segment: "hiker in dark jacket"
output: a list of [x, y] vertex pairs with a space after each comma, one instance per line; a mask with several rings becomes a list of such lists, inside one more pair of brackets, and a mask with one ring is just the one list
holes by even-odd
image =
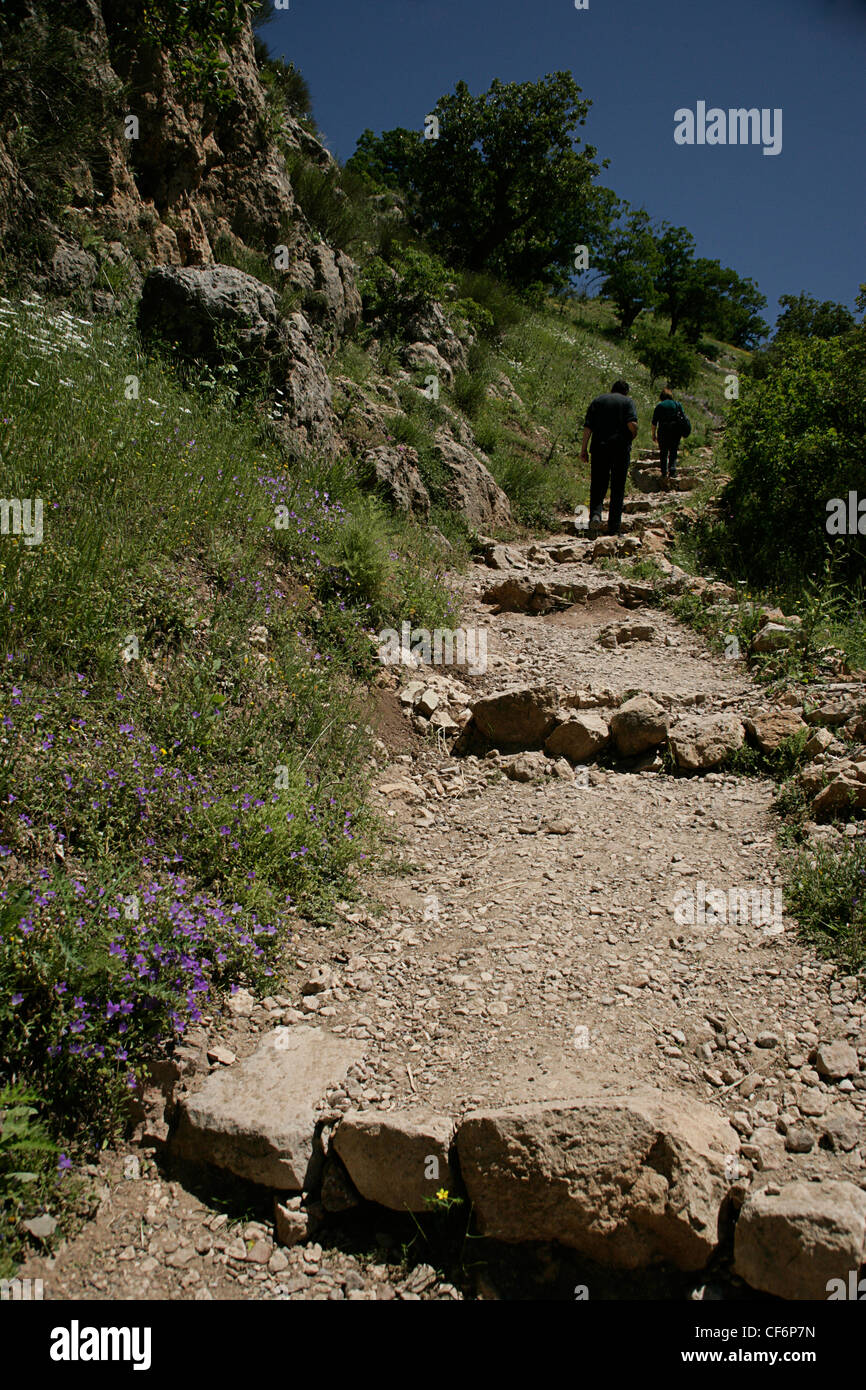
[[681, 436], [680, 425], [681, 407], [669, 389], [666, 388], [662, 391], [652, 417], [652, 440], [659, 445], [662, 478], [677, 479], [677, 454]]
[[586, 413], [580, 458], [583, 463], [590, 462], [588, 447], [591, 438], [590, 509], [590, 526], [600, 526], [603, 504], [609, 485], [608, 535], [619, 535], [631, 445], [638, 428], [636, 407], [625, 381], [617, 380], [608, 392], [593, 399]]

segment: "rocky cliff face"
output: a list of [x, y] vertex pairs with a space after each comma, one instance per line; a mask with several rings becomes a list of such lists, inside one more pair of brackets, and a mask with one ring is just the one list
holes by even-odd
[[[182, 65], [139, 37], [134, 18], [141, 7], [133, 0], [70, 0], [60, 13], [67, 72], [53, 74], [76, 88], [78, 107], [92, 112], [90, 136], [64, 170], [67, 202], [46, 229], [57, 243], [49, 259], [31, 268], [59, 290], [92, 286], [97, 308], [106, 306], [107, 289], [99, 280], [101, 241], [116, 259], [141, 270], [149, 265], [208, 266], [220, 259], [216, 249], [249, 250], [273, 259], [276, 246], [286, 247], [280, 262], [290, 284], [324, 293], [332, 310], [331, 335], [355, 323], [360, 310], [351, 259], [318, 242], [295, 200], [283, 150], [288, 147], [321, 166], [330, 163], [330, 153], [292, 116], [282, 115], [276, 132], [259, 75], [249, 24], [244, 27], [224, 59], [223, 96], [219, 102], [192, 98], [188, 84], [175, 73]], [[6, 128], [0, 146], [0, 234], [5, 236], [16, 219], [42, 216]], [[27, 23], [49, 44], [55, 35], [36, 4]], [[15, 112], [5, 112], [4, 125], [11, 125]]]
[[[40, 0], [10, 0], [11, 14], [0, 19], [0, 44], [8, 68], [0, 80], [0, 241], [7, 255], [6, 289], [33, 287], [50, 294], [75, 295], [79, 305], [109, 313], [129, 291], [140, 297], [139, 324], [202, 357], [218, 358], [225, 335], [263, 369], [281, 404], [275, 424], [292, 448], [352, 453], [394, 504], [426, 516], [430, 501], [411, 460], [396, 450], [386, 469], [369, 451], [387, 444], [396, 403], [393, 391], [381, 380], [360, 394], [354, 383], [328, 373], [328, 363], [343, 339], [356, 331], [362, 312], [355, 262], [342, 250], [328, 244], [306, 218], [293, 189], [294, 168], [334, 169], [331, 154], [305, 126], [267, 99], [248, 22], [211, 54], [220, 71], [219, 99], [198, 93], [188, 77], [194, 51], [162, 45], [143, 32], [140, 0], [66, 0], [60, 11]], [[446, 424], [436, 445], [448, 482], [446, 501], [482, 529], [509, 523], [508, 500], [493, 480], [464, 420]], [[414, 327], [404, 365], [437, 372], [445, 384], [465, 362], [465, 346], [437, 307]]]

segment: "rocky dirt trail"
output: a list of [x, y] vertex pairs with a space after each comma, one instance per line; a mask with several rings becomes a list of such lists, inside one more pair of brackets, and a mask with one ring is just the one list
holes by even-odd
[[[363, 882], [362, 901], [340, 906], [342, 926], [300, 929], [294, 991], [263, 1002], [236, 995], [229, 1012], [182, 1048], [179, 1118], [156, 1108], [142, 1131], [185, 1161], [206, 1161], [277, 1194], [276, 1236], [268, 1213], [227, 1235], [213, 1209], [193, 1194], [185, 1169], [140, 1171], [109, 1181], [100, 1218], [52, 1263], [30, 1262], [62, 1296], [209, 1297], [458, 1297], [457, 1289], [427, 1266], [413, 1276], [387, 1257], [358, 1254], [343, 1237], [315, 1236], [366, 1199], [392, 1211], [420, 1210], [435, 1190], [468, 1191], [484, 1233], [511, 1243], [558, 1239], [587, 1259], [633, 1271], [662, 1263], [697, 1272], [727, 1247], [727, 1295], [744, 1286], [730, 1272], [732, 1216], [739, 1212], [734, 1270], [751, 1288], [794, 1298], [823, 1296], [825, 1280], [861, 1263], [866, 1236], [866, 1012], [861, 985], [802, 945], [783, 909], [772, 782], [714, 769], [745, 738], [769, 748], [804, 722], [796, 692], [772, 706], [739, 662], [712, 655], [702, 640], [651, 601], [651, 589], [598, 564], [610, 552], [662, 555], [670, 534], [666, 498], [643, 494], [628, 499], [625, 539], [590, 541], [577, 532], [519, 545], [489, 545], [464, 577], [464, 627], [487, 632], [486, 671], [383, 671], [390, 730], [378, 744], [373, 802], [389, 828], [391, 864]], [[816, 722], [809, 750], [820, 760], [840, 751], [834, 733]], [[853, 686], [840, 680], [826, 696], [850, 704]], [[302, 1097], [288, 1117], [286, 1095]]]

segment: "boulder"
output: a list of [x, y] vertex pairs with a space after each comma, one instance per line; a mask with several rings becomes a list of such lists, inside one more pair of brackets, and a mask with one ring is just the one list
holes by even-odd
[[727, 1194], [726, 1161], [739, 1150], [739, 1137], [716, 1113], [690, 1098], [647, 1089], [628, 1095], [591, 1096], [468, 1114], [458, 1126], [457, 1145], [461, 1173], [484, 1236], [511, 1242], [555, 1240], [604, 1265], [636, 1270], [663, 1260], [685, 1270], [703, 1269], [719, 1242], [719, 1211]]
[[805, 1181], [788, 1183], [778, 1192], [759, 1191], [750, 1193], [742, 1207], [736, 1227], [734, 1247], [734, 1270], [753, 1289], [791, 1300], [827, 1300], [831, 1280], [840, 1279], [847, 1285], [849, 1271], [858, 1271], [866, 1256], [866, 1192], [850, 1182], [829, 1180], [815, 1183]]
[[417, 342], [409, 345], [404, 348], [401, 355], [405, 364], [428, 373], [436, 377], [443, 386], [450, 387], [453, 382], [453, 370], [449, 362], [443, 357], [432, 343]]
[[316, 330], [324, 333], [332, 343], [352, 334], [360, 322], [362, 303], [355, 279], [356, 265], [344, 251], [332, 249], [327, 243], [319, 241], [310, 245], [305, 258], [294, 263], [291, 279], [304, 291], [304, 310]]
[[379, 489], [393, 506], [400, 510], [413, 513], [425, 519], [430, 515], [430, 496], [418, 470], [419, 456], [414, 449], [403, 446], [394, 447], [383, 445], [366, 451], [362, 462]]
[[493, 745], [502, 748], [527, 748], [542, 744], [554, 726], [557, 704], [555, 692], [551, 687], [517, 687], [482, 698], [473, 706], [473, 723], [478, 732]]
[[283, 318], [274, 289], [244, 272], [228, 266], [218, 265], [205, 268], [161, 266], [150, 271], [144, 281], [137, 317], [142, 334], [162, 339], [176, 346], [186, 357], [219, 364], [229, 353], [240, 352], [242, 365], [241, 377], [255, 380], [264, 376], [281, 395], [283, 430], [300, 434], [302, 442], [334, 451], [335, 435], [331, 383], [317, 349], [309, 321], [299, 312]]
[[811, 759], [825, 753], [834, 743], [835, 739], [828, 729], [819, 726], [814, 728], [804, 747], [804, 754]]
[[597, 639], [601, 645], [610, 648], [614, 648], [618, 645], [626, 645], [634, 642], [643, 641], [649, 642], [653, 641], [656, 635], [656, 630], [651, 624], [645, 623], [626, 624], [622, 623], [615, 623], [605, 626], [599, 633]]
[[229, 266], [215, 265], [207, 268], [160, 266], [150, 270], [145, 279], [138, 308], [139, 325], [145, 335], [155, 335], [179, 347], [190, 357], [217, 362], [222, 356], [222, 339], [225, 334], [261, 365], [288, 366], [284, 321], [277, 304], [276, 292], [269, 286], [243, 271]]
[[742, 746], [744, 740], [743, 723], [734, 715], [722, 713], [708, 717], [688, 716], [679, 721], [670, 732], [670, 746], [678, 766], [690, 771], [707, 770], [718, 766], [733, 752]]
[[552, 755], [565, 757], [572, 763], [580, 763], [590, 760], [606, 747], [610, 740], [610, 732], [606, 721], [599, 715], [588, 713], [573, 715], [554, 729], [545, 742], [545, 750]]
[[766, 753], [772, 752], [786, 740], [805, 730], [807, 726], [800, 715], [788, 710], [778, 710], [765, 714], [756, 716], [745, 721], [745, 726], [750, 739], [760, 750]]
[[540, 752], [523, 752], [503, 764], [503, 770], [509, 779], [517, 782], [526, 783], [538, 780], [548, 775], [550, 765], [544, 754]]
[[362, 1059], [363, 1044], [337, 1037], [321, 1029], [302, 1027], [276, 1029], [264, 1037], [254, 1054], [230, 1068], [212, 1073], [200, 1089], [180, 1101], [178, 1127], [172, 1142], [172, 1151], [188, 1159], [213, 1164], [246, 1179], [280, 1190], [303, 1190], [313, 1181], [321, 1158], [317, 1105], [327, 1088], [344, 1079], [348, 1068]]
[[49, 270], [49, 278], [53, 288], [66, 296], [74, 291], [91, 287], [96, 280], [99, 272], [98, 264], [92, 255], [80, 247], [58, 242], [52, 255]]
[[838, 776], [814, 796], [811, 805], [812, 816], [817, 820], [827, 819], [839, 813], [849, 813], [854, 810], [866, 808], [866, 783], [843, 776]]
[[636, 756], [665, 742], [668, 736], [669, 718], [663, 707], [646, 695], [638, 695], [626, 701], [611, 717], [610, 730], [619, 753], [625, 757]]
[[434, 453], [449, 477], [445, 490], [452, 506], [461, 512], [474, 526], [489, 529], [499, 529], [509, 526], [512, 521], [509, 500], [493, 477], [483, 455], [474, 453], [454, 439], [445, 428], [439, 428], [434, 437]]
[[342, 1161], [350, 1179], [361, 1196], [396, 1211], [425, 1211], [427, 1199], [443, 1188], [453, 1193], [456, 1179], [449, 1166], [449, 1151], [454, 1132], [454, 1123], [451, 1118], [426, 1112], [381, 1113], [367, 1111], [345, 1113], [334, 1134], [331, 1145]]
[[789, 628], [773, 622], [768, 622], [757, 632], [751, 644], [751, 650], [755, 653], [762, 654], [774, 652], [781, 649], [793, 646], [797, 639], [797, 634]]
[[448, 322], [440, 304], [434, 302], [413, 317], [407, 325], [407, 336], [417, 343], [431, 343], [436, 347], [437, 353], [456, 369], [463, 369], [466, 365], [466, 347], [464, 343]]

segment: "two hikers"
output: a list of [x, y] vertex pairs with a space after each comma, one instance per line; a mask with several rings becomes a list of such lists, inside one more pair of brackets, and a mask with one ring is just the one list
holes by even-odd
[[583, 463], [590, 462], [588, 447], [591, 440], [590, 509], [590, 528], [601, 525], [603, 502], [610, 485], [610, 499], [608, 517], [608, 535], [619, 535], [631, 446], [638, 429], [636, 407], [627, 383], [621, 379], [614, 382], [609, 393], [602, 394], [593, 399], [586, 412], [580, 458]]
[[673, 480], [677, 479], [677, 454], [682, 433], [683, 415], [682, 408], [668, 388], [662, 391], [652, 417], [652, 435], [653, 443], [657, 443], [660, 451], [661, 477]]

